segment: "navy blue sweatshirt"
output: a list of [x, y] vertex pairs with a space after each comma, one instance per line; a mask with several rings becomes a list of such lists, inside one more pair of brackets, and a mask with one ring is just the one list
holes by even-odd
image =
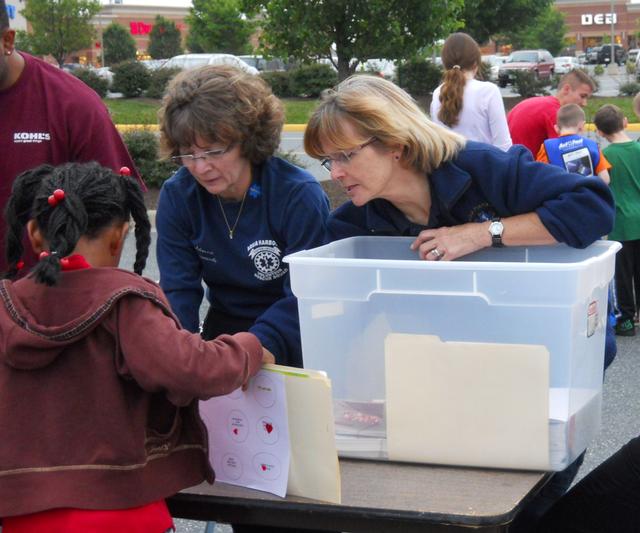
[[[272, 352], [279, 363], [302, 367], [302, 361], [297, 302], [290, 289], [288, 265], [282, 262], [283, 255], [322, 245], [330, 204], [320, 185], [311, 174], [279, 158], [273, 157], [253, 169], [253, 179], [231, 240], [216, 197], [205, 190], [184, 167], [165, 182], [161, 190], [156, 220], [158, 234], [157, 257], [161, 277], [160, 283], [184, 328], [196, 332], [199, 327], [199, 309], [204, 292], [202, 282], [206, 285], [206, 297], [213, 309], [237, 318], [255, 320], [250, 330], [258, 337], [265, 348]], [[228, 220], [235, 222], [241, 202], [222, 202]]]
[[[557, 241], [578, 248], [583, 248], [610, 232], [613, 226], [615, 211], [613, 198], [608, 186], [601, 180], [570, 173], [561, 168], [533, 161], [530, 151], [519, 145], [513, 146], [506, 152], [486, 144], [469, 141], [453, 160], [443, 164], [429, 176], [432, 204], [428, 227], [433, 228], [490, 220], [495, 217], [506, 217], [535, 211], [546, 228]], [[332, 240], [357, 235], [389, 235], [416, 236], [424, 227], [413, 224], [391, 203], [382, 199], [376, 199], [359, 208], [348, 202], [331, 214], [328, 225]]]

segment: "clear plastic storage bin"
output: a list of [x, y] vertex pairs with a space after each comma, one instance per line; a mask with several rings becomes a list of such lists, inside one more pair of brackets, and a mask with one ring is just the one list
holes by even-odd
[[[408, 248], [413, 239], [397, 237], [353, 237], [287, 256], [293, 292], [298, 298], [304, 362], [307, 367], [326, 371], [333, 385], [337, 444], [341, 456], [405, 460], [476, 466], [562, 470], [582, 452], [599, 430], [608, 288], [613, 275], [618, 242], [599, 241], [583, 250], [562, 246], [488, 248], [455, 261], [425, 262]], [[441, 375], [453, 392], [438, 386], [440, 364], [449, 360], [430, 357], [431, 370], [425, 371], [419, 357], [414, 375], [398, 373], [396, 365], [405, 357], [391, 354], [393, 342], [404, 339], [443, 343], [442, 358], [452, 346], [461, 358], [460, 380], [451, 377], [452, 366]], [[422, 443], [417, 455], [390, 452], [392, 415], [394, 442]], [[408, 409], [397, 411], [407, 392], [426, 395], [428, 406], [417, 400]], [[522, 437], [538, 423], [542, 407], [545, 423], [522, 450]], [[506, 351], [533, 364], [534, 370], [500, 359]], [[503, 407], [517, 408], [524, 400], [522, 412], [508, 413]], [[394, 397], [387, 397], [387, 389], [395, 378]], [[469, 375], [468, 356], [479, 370]], [[541, 444], [534, 438], [542, 434], [546, 440]], [[489, 413], [476, 411], [485, 404]], [[451, 455], [442, 447], [454, 449]]]

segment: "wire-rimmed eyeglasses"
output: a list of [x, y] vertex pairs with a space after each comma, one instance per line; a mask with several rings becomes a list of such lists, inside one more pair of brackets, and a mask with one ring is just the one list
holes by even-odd
[[205, 161], [213, 161], [221, 157], [230, 151], [234, 144], [231, 144], [225, 148], [211, 150], [205, 151], [200, 154], [189, 154], [174, 156], [170, 159], [175, 163], [179, 165], [189, 166], [194, 165], [197, 160], [201, 159]]
[[364, 148], [377, 140], [376, 136], [371, 138], [357, 147], [347, 152], [341, 150], [321, 160], [321, 164], [326, 171], [331, 172], [332, 166], [334, 163], [338, 163], [342, 165], [348, 164], [354, 156], [355, 156]]

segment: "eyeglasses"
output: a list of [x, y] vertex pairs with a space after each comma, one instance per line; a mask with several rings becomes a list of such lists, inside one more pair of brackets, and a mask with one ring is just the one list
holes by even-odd
[[377, 137], [371, 137], [369, 140], [348, 152], [343, 151], [339, 151], [321, 160], [320, 163], [324, 169], [331, 173], [333, 163], [337, 163], [344, 165], [350, 163], [351, 159], [359, 153], [363, 149], [377, 140]]
[[180, 155], [171, 157], [171, 160], [178, 165], [191, 166], [195, 164], [197, 160], [201, 159], [207, 162], [213, 161], [220, 158], [227, 153], [233, 148], [234, 144], [231, 144], [225, 148], [205, 151], [199, 155], [193, 154]]

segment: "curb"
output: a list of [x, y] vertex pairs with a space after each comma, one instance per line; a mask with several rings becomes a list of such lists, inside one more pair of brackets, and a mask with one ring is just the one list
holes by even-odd
[[[133, 130], [143, 130], [156, 132], [160, 130], [157, 124], [116, 124], [116, 128], [122, 133]], [[304, 132], [306, 128], [306, 124], [285, 124], [283, 127], [283, 131], [288, 132]]]
[[[158, 125], [154, 124], [116, 124], [116, 127], [121, 133], [133, 130], [144, 130], [157, 132], [159, 130]], [[284, 132], [304, 132], [306, 128], [306, 124], [286, 124], [282, 127]], [[640, 123], [629, 123], [626, 129], [627, 131], [640, 132]], [[596, 131], [595, 125], [592, 123], [588, 123], [584, 126], [586, 131]]]

